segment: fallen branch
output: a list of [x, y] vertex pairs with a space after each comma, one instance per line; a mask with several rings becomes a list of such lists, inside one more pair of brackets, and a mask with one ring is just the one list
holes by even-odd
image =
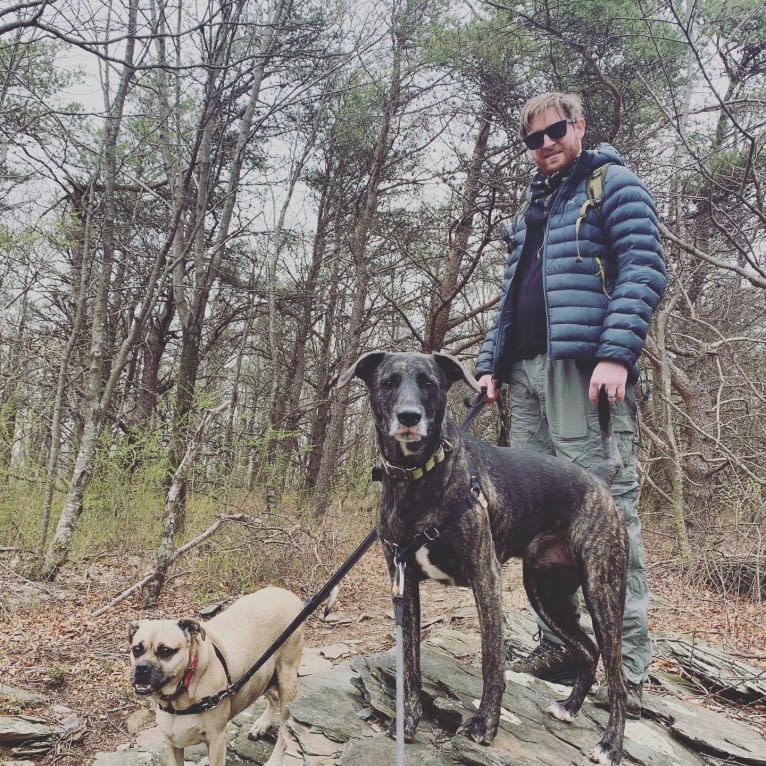
[[[171, 553], [168, 559], [169, 566], [186, 553], [214, 534], [224, 522], [242, 522], [251, 524], [256, 520], [251, 515], [241, 514], [220, 515], [206, 530]], [[122, 592], [107, 604], [91, 612], [92, 617], [98, 617], [102, 615], [114, 606], [156, 579], [159, 573], [155, 570]]]

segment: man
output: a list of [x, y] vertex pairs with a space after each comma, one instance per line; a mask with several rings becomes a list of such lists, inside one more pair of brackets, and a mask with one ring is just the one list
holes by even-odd
[[[582, 149], [586, 123], [579, 95], [550, 92], [528, 100], [521, 114], [520, 135], [538, 169], [527, 190], [525, 206], [510, 228], [507, 263], [498, 312], [479, 352], [475, 374], [492, 402], [501, 383], [509, 383], [512, 444], [568, 458], [587, 468], [597, 466], [603, 458], [597, 414], [598, 391], [604, 387], [610, 403], [613, 431], [624, 463], [610, 489], [625, 521], [629, 539], [629, 565], [623, 633], [623, 661], [628, 684], [628, 716], [641, 717], [642, 687], [651, 658], [651, 643], [648, 633], [648, 589], [637, 510], [637, 413], [632, 384], [638, 379], [638, 361], [653, 312], [667, 287], [654, 203], [645, 185], [627, 168], [618, 152], [607, 143], [592, 151]], [[541, 624], [541, 642], [528, 658], [513, 663], [512, 669], [553, 680], [572, 673], [572, 656], [545, 625]], [[584, 205], [595, 169], [608, 162], [599, 205]], [[597, 691], [597, 700], [606, 705], [606, 688]]]

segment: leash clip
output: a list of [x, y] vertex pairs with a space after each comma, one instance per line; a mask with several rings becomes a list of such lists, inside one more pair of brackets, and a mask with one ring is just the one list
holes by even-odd
[[207, 703], [210, 706], [209, 709], [216, 707], [220, 702], [224, 695], [221, 691], [210, 696]]
[[395, 553], [395, 569], [392, 584], [392, 596], [394, 600], [403, 598], [404, 592], [404, 578], [405, 562], [399, 560], [397, 555]]
[[394, 556], [395, 568], [392, 583], [392, 597], [394, 612], [395, 623], [399, 632], [404, 624], [404, 583], [405, 561], [399, 559], [398, 554], [398, 547], [397, 545]]
[[398, 544], [383, 539], [383, 545], [393, 554], [394, 568], [394, 572], [392, 578], [392, 597], [395, 601], [403, 597], [404, 589], [404, 572], [406, 563], [406, 559], [401, 556], [402, 550]]

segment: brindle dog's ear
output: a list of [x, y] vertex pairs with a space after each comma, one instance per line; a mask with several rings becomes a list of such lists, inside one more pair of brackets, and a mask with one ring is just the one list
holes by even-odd
[[364, 354], [359, 357], [356, 362], [341, 375], [336, 386], [339, 388], [347, 385], [353, 377], [359, 377], [369, 386], [372, 374], [385, 356], [385, 352], [377, 351], [373, 351]]
[[129, 642], [132, 642], [134, 636], [140, 626], [140, 621], [131, 621], [128, 626], [128, 634]]
[[483, 390], [479, 385], [477, 380], [470, 374], [458, 359], [450, 355], [442, 353], [434, 353], [433, 356], [435, 361], [442, 370], [451, 384], [462, 379], [472, 388], [479, 393]]
[[196, 634], [203, 641], [205, 640], [206, 634], [204, 629], [198, 621], [193, 619], [182, 619], [178, 621], [178, 625], [181, 630], [193, 638]]

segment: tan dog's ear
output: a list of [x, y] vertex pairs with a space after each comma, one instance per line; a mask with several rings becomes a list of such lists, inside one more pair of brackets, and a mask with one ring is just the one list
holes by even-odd
[[196, 619], [182, 619], [177, 622], [180, 629], [191, 637], [198, 636], [201, 641], [205, 641], [206, 634], [202, 625]]
[[140, 626], [140, 621], [131, 621], [128, 626], [128, 634], [129, 642], [132, 642], [134, 636]]
[[477, 381], [467, 370], [457, 358], [448, 354], [442, 353], [433, 353], [434, 359], [446, 376], [450, 383], [454, 383], [462, 379], [479, 394], [482, 390]]

